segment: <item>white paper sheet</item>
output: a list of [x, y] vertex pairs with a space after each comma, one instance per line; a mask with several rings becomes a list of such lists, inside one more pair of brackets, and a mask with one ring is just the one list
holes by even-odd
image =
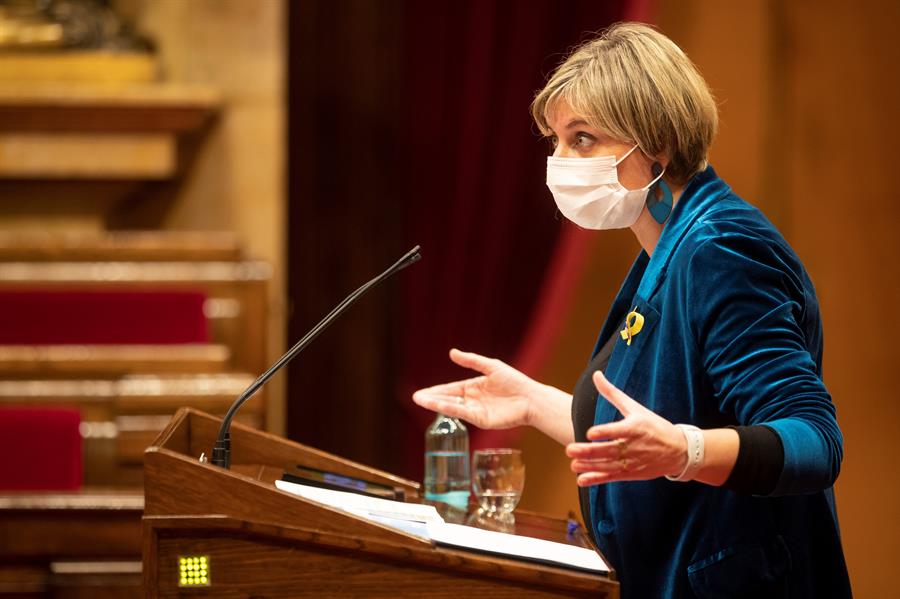
[[351, 509], [350, 512], [360, 517], [406, 533], [419, 538], [430, 541], [431, 539], [428, 532], [428, 524], [423, 522], [403, 520], [381, 516], [362, 510], [355, 510]]
[[410, 503], [366, 496], [355, 493], [320, 488], [279, 480], [274, 482], [278, 489], [291, 493], [322, 504], [355, 513], [360, 512], [366, 512], [378, 516], [416, 522], [434, 522], [443, 523], [443, 519], [438, 513], [434, 506]]
[[275, 482], [277, 488], [328, 506], [333, 507], [416, 536], [432, 540], [440, 544], [517, 558], [529, 559], [604, 574], [609, 573], [609, 567], [595, 551], [581, 547], [529, 537], [479, 529], [473, 527], [446, 523], [433, 506], [374, 498], [354, 493], [324, 489], [279, 480]]
[[427, 530], [430, 538], [437, 543], [514, 557], [524, 558], [567, 566], [598, 573], [609, 573], [609, 567], [595, 551], [585, 548], [536, 538], [480, 529], [473, 527], [440, 522], [427, 524]]

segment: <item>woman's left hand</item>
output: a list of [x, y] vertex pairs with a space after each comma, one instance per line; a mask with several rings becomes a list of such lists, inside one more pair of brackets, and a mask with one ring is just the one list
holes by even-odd
[[648, 480], [667, 475], [676, 475], [682, 472], [687, 460], [687, 443], [681, 430], [668, 421], [643, 406], [611, 384], [601, 371], [593, 373], [593, 381], [599, 393], [623, 415], [623, 420], [591, 427], [587, 432], [587, 438], [593, 442], [569, 444], [566, 449], [567, 456], [572, 458], [571, 469], [578, 474], [577, 482], [579, 486], [587, 486], [617, 481], [636, 480]]

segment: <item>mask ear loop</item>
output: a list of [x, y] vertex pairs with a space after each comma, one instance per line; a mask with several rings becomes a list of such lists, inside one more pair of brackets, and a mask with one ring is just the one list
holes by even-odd
[[647, 208], [651, 215], [657, 223], [664, 224], [667, 220], [671, 213], [673, 205], [673, 199], [671, 190], [667, 183], [661, 178], [665, 170], [659, 162], [654, 162], [651, 167], [651, 172], [655, 179], [648, 191], [646, 203]]
[[633, 147], [620, 158], [615, 162], [614, 166], [617, 166], [636, 150], [639, 146], [640, 145], [636, 144]]

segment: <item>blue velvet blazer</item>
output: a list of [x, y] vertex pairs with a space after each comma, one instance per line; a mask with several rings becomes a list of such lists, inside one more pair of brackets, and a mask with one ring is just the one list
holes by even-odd
[[[661, 479], [600, 485], [590, 488], [590, 513], [598, 545], [619, 573], [623, 598], [680, 597], [724, 598], [749, 597], [850, 597], [850, 589], [839, 533], [832, 486], [838, 474], [842, 456], [842, 437], [835, 418], [835, 408], [821, 378], [822, 330], [815, 290], [798, 257], [770, 222], [758, 210], [737, 197], [710, 167], [692, 179], [670, 216], [651, 259], [643, 251], [636, 260], [611, 309], [594, 352], [623, 327], [626, 313], [634, 309], [645, 317], [643, 327], [628, 343], [618, 338], [605, 373], [610, 381], [630, 396], [673, 423], [689, 423], [703, 428], [765, 424], [776, 431], [784, 445], [785, 464], [775, 491], [769, 496], [751, 496], [694, 482], [682, 483]], [[594, 423], [605, 423], [622, 418], [608, 402], [598, 400]]]

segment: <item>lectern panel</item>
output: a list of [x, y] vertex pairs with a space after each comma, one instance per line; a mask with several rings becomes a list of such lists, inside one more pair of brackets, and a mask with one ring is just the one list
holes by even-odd
[[531, 598], [599, 596], [594, 592], [567, 592], [514, 581], [503, 581], [466, 572], [420, 567], [378, 556], [332, 550], [313, 544], [265, 541], [237, 537], [225, 538], [209, 535], [160, 537], [158, 544], [159, 597], [183, 597], [186, 589], [179, 585], [180, 566], [179, 557], [187, 555], [202, 555], [207, 557], [210, 586], [190, 588], [190, 595], [200, 597], [312, 597], [335, 596], [380, 597], [445, 597], [457, 599], [461, 596], [519, 599]]
[[[250, 597], [360, 596], [371, 597], [490, 597], [494, 598], [569, 597], [619, 597], [619, 586], [612, 576], [436, 545], [431, 541], [277, 489], [272, 482], [272, 472], [292, 463], [331, 470], [370, 481], [401, 486], [413, 497], [420, 485], [235, 423], [232, 429], [233, 470], [226, 470], [198, 461], [199, 451], [211, 447], [221, 420], [194, 410], [182, 409], [145, 455], [144, 564], [144, 592], [146, 597]], [[523, 518], [523, 527], [535, 532], [543, 528], [565, 530], [560, 521], [532, 514]], [[190, 566], [202, 565], [199, 576]]]

